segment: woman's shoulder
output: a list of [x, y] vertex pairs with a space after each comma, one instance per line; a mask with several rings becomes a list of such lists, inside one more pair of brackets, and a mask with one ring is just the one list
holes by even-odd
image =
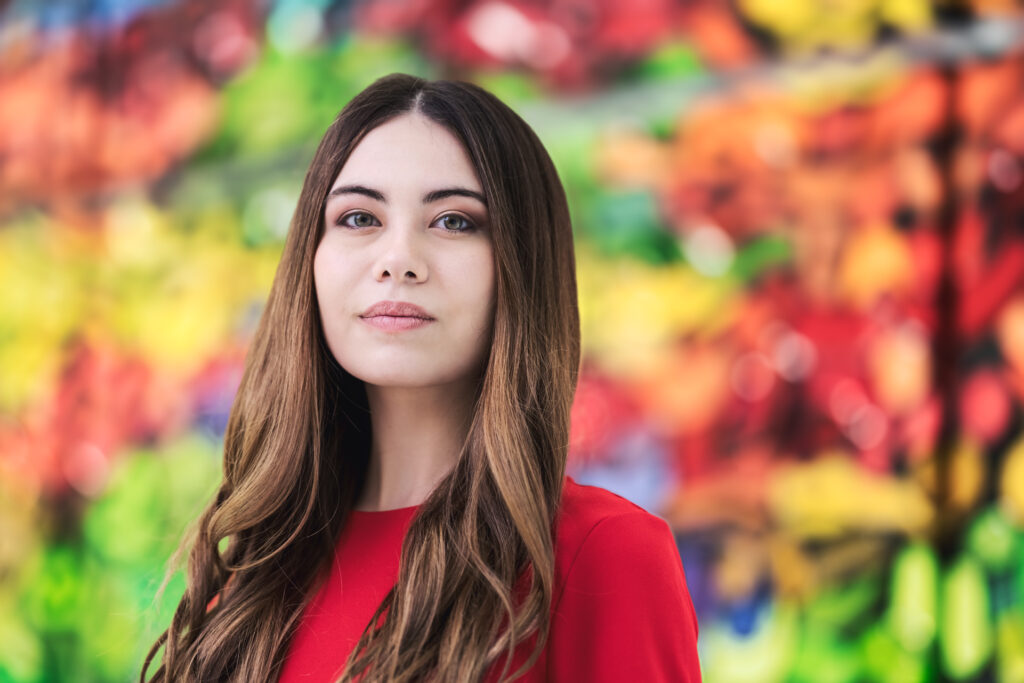
[[[574, 654], [552, 663], [556, 680], [605, 680], [700, 681], [696, 650], [698, 627], [674, 533], [666, 521], [624, 498], [601, 487], [582, 485], [567, 477], [556, 528], [556, 585], [553, 607], [554, 640], [560, 649]], [[581, 674], [579, 652], [588, 652], [588, 669]]]
[[556, 518], [558, 531], [564, 542], [580, 541], [598, 525], [612, 521], [630, 526], [635, 525], [641, 528], [658, 527], [668, 528], [667, 522], [631, 501], [602, 487], [577, 483], [571, 476], [566, 476], [562, 496], [561, 505]]
[[640, 566], [646, 558], [679, 561], [674, 536], [666, 521], [627, 499], [601, 487], [581, 484], [567, 475], [556, 525], [556, 556], [564, 576], [582, 556], [608, 562], [613, 557], [626, 558], [631, 566]]

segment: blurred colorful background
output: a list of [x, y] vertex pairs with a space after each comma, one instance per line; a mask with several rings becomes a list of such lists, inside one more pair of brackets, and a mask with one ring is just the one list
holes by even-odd
[[585, 362], [574, 410], [570, 474], [619, 493], [670, 521], [701, 622], [700, 660], [707, 682], [1024, 681], [1024, 6], [1012, 0], [461, 0], [185, 0], [0, 1], [0, 681], [130, 681], [184, 588], [180, 574], [156, 597], [169, 557], [218, 481], [222, 435], [250, 337], [265, 301], [306, 167], [325, 128], [348, 99], [377, 77], [394, 71], [475, 81], [506, 100], [537, 130], [559, 167], [574, 212]]

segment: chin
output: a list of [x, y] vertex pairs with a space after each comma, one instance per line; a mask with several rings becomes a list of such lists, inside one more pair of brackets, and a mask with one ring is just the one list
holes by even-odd
[[[451, 377], [433, 372], [424, 372], [425, 368], [421, 364], [417, 367], [405, 368], [397, 366], [393, 363], [388, 364], [381, 362], [371, 367], [359, 366], [353, 367], [345, 366], [349, 373], [367, 384], [382, 387], [399, 387], [414, 388], [432, 386], [446, 383], [451, 381]], [[387, 370], [382, 371], [386, 366]]]

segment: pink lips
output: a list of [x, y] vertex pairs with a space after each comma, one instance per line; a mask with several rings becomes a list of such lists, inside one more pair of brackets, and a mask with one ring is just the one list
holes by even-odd
[[391, 331], [406, 330], [423, 326], [434, 320], [423, 308], [407, 302], [387, 301], [379, 301], [361, 314], [360, 318], [369, 324], [380, 329]]

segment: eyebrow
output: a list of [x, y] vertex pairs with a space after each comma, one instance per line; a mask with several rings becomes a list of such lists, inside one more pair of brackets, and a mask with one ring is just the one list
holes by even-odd
[[[486, 207], [487, 203], [483, 195], [476, 191], [461, 187], [450, 187], [427, 192], [421, 200], [425, 205], [452, 196], [462, 196], [475, 199]], [[359, 194], [376, 200], [382, 203], [388, 204], [384, 194], [377, 190], [360, 185], [344, 185], [333, 188], [328, 195], [328, 200], [344, 194]]]

